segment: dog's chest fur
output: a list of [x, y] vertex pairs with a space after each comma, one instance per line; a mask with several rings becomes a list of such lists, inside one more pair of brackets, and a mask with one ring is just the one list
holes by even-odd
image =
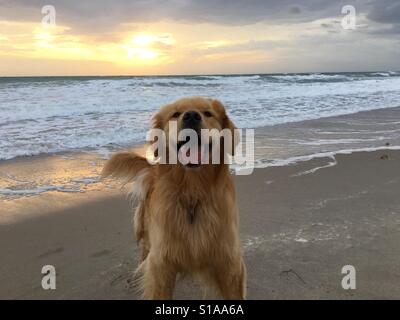
[[161, 181], [155, 184], [154, 195], [154, 199], [159, 199], [158, 201], [154, 201], [152, 210], [153, 221], [158, 227], [159, 235], [163, 242], [169, 244], [168, 248], [174, 248], [180, 252], [187, 251], [187, 254], [195, 256], [204, 255], [208, 254], [208, 250], [218, 242], [218, 237], [224, 230], [224, 223], [227, 210], [228, 211], [226, 199], [220, 196], [215, 197], [218, 190], [200, 183], [192, 183], [184, 181], [180, 184], [175, 185], [174, 188], [166, 187], [166, 184]]

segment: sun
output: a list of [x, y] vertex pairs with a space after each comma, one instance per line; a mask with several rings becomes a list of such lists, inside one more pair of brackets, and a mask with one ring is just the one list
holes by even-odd
[[123, 46], [126, 51], [128, 59], [131, 60], [140, 60], [150, 62], [155, 62], [159, 54], [156, 49], [151, 47], [158, 41], [157, 36], [147, 34], [139, 34], [130, 38]]
[[132, 44], [133, 44], [139, 47], [147, 47], [156, 41], [156, 37], [151, 35], [144, 34], [140, 34], [135, 36], [132, 38]]
[[155, 34], [149, 33], [138, 33], [129, 36], [122, 44], [122, 48], [125, 50], [126, 56], [126, 62], [131, 63], [139, 62], [137, 63], [155, 64], [170, 61], [169, 50], [176, 43], [171, 33], [159, 33]]

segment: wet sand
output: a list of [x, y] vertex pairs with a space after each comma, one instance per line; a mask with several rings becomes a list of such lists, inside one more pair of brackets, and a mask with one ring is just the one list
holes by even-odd
[[[400, 151], [381, 150], [374, 152], [363, 152], [336, 156], [336, 164], [331, 166], [332, 158], [320, 158], [288, 166], [257, 169], [252, 175], [235, 177], [241, 218], [241, 235], [248, 272], [248, 299], [255, 299], [400, 299], [400, 180]], [[131, 224], [132, 211], [123, 191], [106, 185], [74, 193], [51, 191], [37, 196], [0, 200], [0, 299], [136, 299], [137, 295], [131, 284], [132, 272], [135, 268], [138, 250], [134, 240]], [[54, 265], [57, 272], [57, 290], [45, 291], [41, 288], [41, 267], [48, 264]], [[202, 298], [200, 289], [188, 279], [178, 284], [175, 296], [178, 299]], [[356, 290], [343, 290], [341, 268], [349, 264], [357, 268]], [[4, 163], [0, 171], [5, 172]]]

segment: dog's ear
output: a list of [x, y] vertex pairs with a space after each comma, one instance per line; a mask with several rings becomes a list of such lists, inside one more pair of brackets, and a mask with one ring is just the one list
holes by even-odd
[[226, 113], [224, 105], [219, 101], [213, 99], [212, 101], [212, 105], [214, 109], [222, 115], [222, 118], [221, 123], [222, 129], [228, 129], [230, 133], [231, 137], [232, 144], [227, 153], [234, 155], [236, 146], [239, 144], [240, 140], [240, 135], [236, 127], [232, 121]]
[[151, 120], [151, 128], [156, 129], [163, 129], [163, 121], [162, 117], [158, 114], [154, 114]]

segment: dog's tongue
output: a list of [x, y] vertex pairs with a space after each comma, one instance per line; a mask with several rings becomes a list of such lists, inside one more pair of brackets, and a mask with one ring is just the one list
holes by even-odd
[[188, 149], [186, 153], [187, 158], [188, 157], [190, 165], [191, 164], [200, 164], [202, 159], [202, 156], [201, 147], [198, 147], [197, 150], [192, 150]]
[[183, 147], [182, 145], [180, 152], [182, 152], [187, 160], [189, 164], [201, 164], [202, 160], [203, 148], [203, 146], [194, 147], [190, 148], [189, 146], [185, 145]]

